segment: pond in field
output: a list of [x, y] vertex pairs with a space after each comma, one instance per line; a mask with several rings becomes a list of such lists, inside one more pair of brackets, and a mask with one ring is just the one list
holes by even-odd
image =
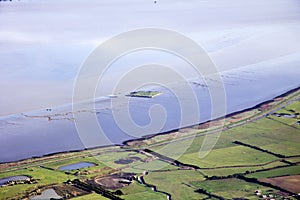
[[88, 167], [95, 166], [97, 165], [95, 163], [87, 162], [79, 162], [77, 163], [71, 164], [59, 167], [58, 169], [61, 170], [74, 170]]
[[26, 180], [30, 178], [31, 177], [25, 176], [10, 176], [12, 177], [1, 178], [0, 181], [0, 186], [4, 185], [5, 184], [10, 181], [17, 181]]
[[42, 200], [53, 199], [61, 199], [61, 197], [56, 193], [54, 189], [48, 189], [44, 191], [43, 191], [41, 195], [35, 196], [30, 199], [33, 200], [39, 200], [44, 199]]

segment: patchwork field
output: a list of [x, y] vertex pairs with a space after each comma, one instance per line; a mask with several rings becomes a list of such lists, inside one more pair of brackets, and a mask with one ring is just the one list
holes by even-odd
[[140, 199], [150, 200], [155, 199], [160, 200], [164, 200], [166, 199], [165, 195], [158, 193], [154, 193], [151, 189], [146, 187], [135, 181], [136, 182], [134, 182], [128, 186], [123, 188], [122, 190], [123, 194], [121, 197], [125, 199], [131, 200]]
[[24, 190], [25, 191], [31, 191], [36, 189], [41, 186], [49, 185], [58, 183], [63, 182], [69, 179], [71, 180], [76, 178], [72, 175], [68, 175], [62, 172], [58, 171], [54, 171], [38, 167], [34, 167], [32, 168], [24, 169], [16, 171], [5, 173], [0, 173], [0, 178], [14, 176], [21, 175], [25, 175], [33, 178], [39, 180], [37, 184], [24, 184], [16, 185], [12, 186], [0, 187], [0, 194], [1, 199], [7, 199], [18, 196], [18, 194], [22, 194]]
[[266, 171], [258, 172], [251, 174], [247, 175], [247, 177], [260, 179], [263, 178], [268, 178], [282, 176], [295, 175], [300, 174], [300, 166], [298, 165], [294, 166], [290, 166], [282, 168], [273, 169]]
[[266, 153], [263, 153], [246, 147], [240, 146], [232, 146], [234, 147], [221, 148], [212, 150], [205, 158], [199, 158], [199, 154], [198, 152], [186, 154], [179, 158], [179, 161], [185, 163], [199, 166], [201, 168], [210, 168], [228, 166], [251, 166], [255, 165], [268, 163], [277, 159], [273, 156]]
[[276, 190], [272, 190], [272, 188], [265, 187], [258, 184], [250, 183], [234, 178], [230, 178], [232, 179], [216, 180], [210, 180], [199, 182], [194, 182], [192, 183], [195, 187], [200, 188], [207, 191], [207, 192], [227, 199], [238, 198], [245, 198], [249, 199], [258, 198], [254, 195], [256, 190], [260, 190], [260, 193], [265, 194], [269, 193], [268, 194], [272, 193], [273, 194], [277, 192]]
[[201, 172], [207, 176], [209, 177], [214, 176], [227, 176], [233, 174], [247, 173], [253, 171], [262, 170], [271, 169], [275, 167], [282, 166], [287, 166], [287, 164], [279, 161], [275, 161], [277, 162], [272, 162], [272, 163], [261, 166], [255, 167], [246, 167], [224, 168], [206, 169], [201, 169]]
[[151, 172], [146, 176], [145, 177], [145, 181], [150, 184], [156, 185], [158, 190], [161, 190], [168, 193], [172, 196], [172, 199], [197, 199], [205, 197], [207, 197], [206, 195], [202, 195], [202, 196], [194, 192], [195, 188], [190, 186], [190, 183], [194, 181], [201, 181], [205, 180], [203, 176], [200, 172], [195, 171], [175, 170], [177, 171], [155, 172]]

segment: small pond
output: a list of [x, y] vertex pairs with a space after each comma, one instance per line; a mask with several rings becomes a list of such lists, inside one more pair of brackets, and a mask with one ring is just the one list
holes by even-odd
[[44, 200], [57, 199], [61, 199], [61, 197], [56, 193], [54, 189], [48, 189], [44, 191], [43, 191], [41, 195], [36, 196], [29, 198], [32, 200], [39, 200], [43, 199]]
[[87, 162], [79, 162], [77, 163], [71, 164], [59, 167], [58, 169], [61, 170], [74, 170], [88, 167], [95, 166], [97, 165], [95, 163]]
[[31, 177], [25, 176], [10, 176], [12, 177], [1, 178], [0, 181], [0, 186], [4, 185], [5, 184], [10, 181], [17, 181], [21, 180], [19, 181], [24, 180], [26, 180], [30, 178]]

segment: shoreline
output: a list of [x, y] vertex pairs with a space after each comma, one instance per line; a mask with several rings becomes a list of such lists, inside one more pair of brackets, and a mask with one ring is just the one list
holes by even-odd
[[[55, 156], [61, 154], [76, 153], [81, 152], [98, 149], [103, 149], [111, 147], [124, 147], [129, 146], [128, 143], [141, 141], [153, 138], [157, 136], [164, 135], [165, 135], [176, 132], [181, 129], [190, 128], [207, 123], [218, 120], [227, 118], [249, 111], [260, 108], [264, 105], [268, 104], [275, 101], [276, 99], [285, 97], [291, 94], [292, 94], [298, 90], [300, 90], [300, 86], [299, 86], [295, 88], [276, 96], [271, 99], [262, 102], [254, 106], [237, 111], [233, 112], [221, 117], [214, 119], [209, 120], [196, 124], [174, 129], [168, 131], [151, 134], [143, 136], [139, 138], [126, 140], [119, 144], [114, 144], [98, 146], [87, 148], [80, 149], [76, 149], [65, 151], [61, 151], [49, 153], [39, 156], [33, 156], [17, 160], [6, 162], [0, 162], [0, 165], [21, 162], [32, 159], [44, 158], [46, 157]], [[126, 151], [126, 149], [123, 150]]]
[[123, 141], [121, 146], [128, 146], [128, 144], [129, 142], [140, 141], [153, 138], [154, 137], [161, 135], [164, 135], [172, 133], [177, 131], [181, 129], [189, 128], [214, 121], [219, 120], [223, 118], [227, 118], [236, 115], [249, 111], [260, 108], [261, 106], [269, 103], [274, 102], [274, 100], [278, 98], [282, 98], [287, 96], [295, 92], [300, 89], [300, 86], [297, 87], [284, 93], [283, 93], [269, 100], [267, 100], [254, 106], [237, 111], [231, 113], [221, 117], [214, 119], [209, 120], [196, 124], [171, 130], [169, 131], [152, 134], [143, 136], [140, 138]]

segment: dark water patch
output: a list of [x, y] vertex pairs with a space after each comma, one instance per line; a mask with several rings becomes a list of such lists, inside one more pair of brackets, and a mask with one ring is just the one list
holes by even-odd
[[64, 170], [74, 170], [84, 168], [95, 166], [97, 165], [95, 163], [87, 162], [79, 162], [77, 163], [71, 164], [59, 167], [58, 169], [63, 171]]
[[1, 178], [0, 181], [0, 186], [4, 185], [9, 182], [12, 181], [23, 181], [28, 180], [31, 178], [27, 176], [23, 176], [23, 175], [21, 176], [12, 176], [4, 178]]
[[122, 164], [124, 165], [129, 164], [135, 162], [133, 161], [141, 160], [141, 158], [137, 157], [129, 157], [125, 159], [122, 159], [122, 158], [113, 162], [117, 163], [115, 164]]
[[61, 197], [56, 193], [54, 189], [48, 189], [44, 191], [43, 191], [41, 195], [35, 196], [29, 199], [32, 200], [40, 200], [44, 199], [42, 200], [51, 199], [62, 199], [62, 197]]

